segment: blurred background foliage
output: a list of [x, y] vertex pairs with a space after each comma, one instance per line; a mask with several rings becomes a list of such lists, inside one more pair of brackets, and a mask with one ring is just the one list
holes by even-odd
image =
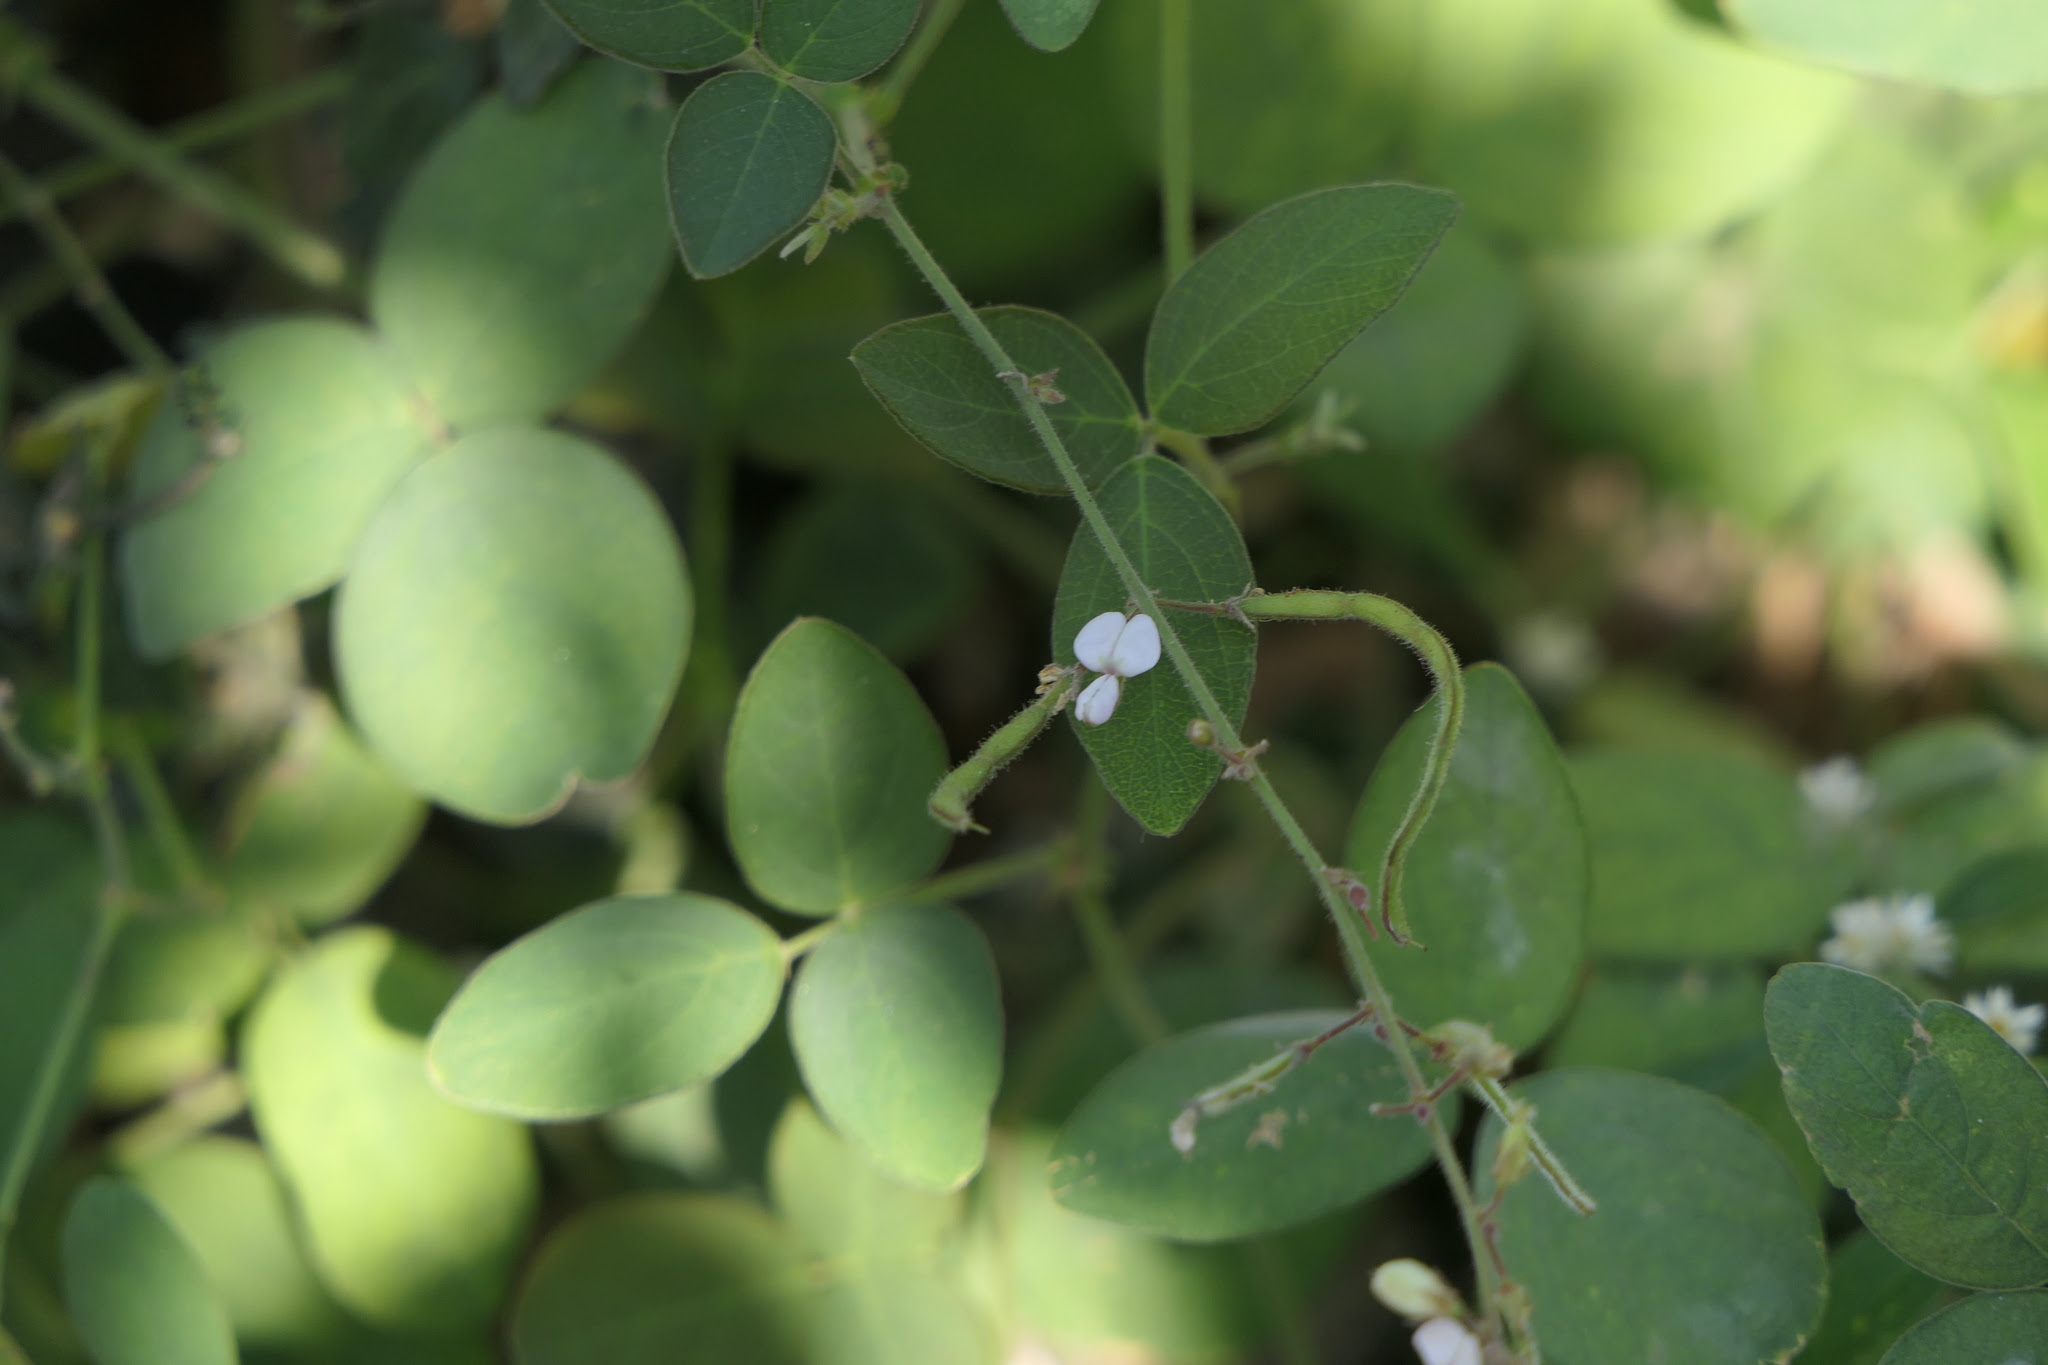
[[[1455, 189], [1466, 214], [1405, 299], [1341, 355], [1279, 431], [1333, 401], [1365, 446], [1289, 463], [1247, 437], [1238, 481], [1243, 529], [1264, 586], [1346, 586], [1394, 594], [1443, 627], [1467, 658], [1508, 661], [1568, 747], [1596, 849], [1589, 971], [1547, 1058], [1667, 1073], [1725, 1095], [1782, 1141], [1816, 1199], [1824, 1189], [1785, 1113], [1759, 1027], [1762, 963], [1808, 955], [1829, 906], [1852, 891], [1941, 891], [1971, 872], [1956, 919], [1963, 973], [2048, 988], [2048, 879], [2034, 877], [2048, 825], [2048, 363], [2048, 96], [1972, 96], [1805, 67], [1748, 47], [1700, 0], [1197, 0], [1195, 183], [1206, 236], [1285, 196], [1330, 183], [1396, 177]], [[661, 495], [690, 550], [700, 620], [685, 689], [645, 771], [517, 832], [430, 810], [359, 745], [333, 705], [325, 596], [146, 667], [117, 642], [108, 680], [146, 887], [237, 912], [137, 919], [119, 942], [90, 1050], [73, 1065], [78, 1124], [33, 1184], [8, 1251], [6, 1326], [39, 1365], [83, 1359], [57, 1290], [57, 1219], [80, 1179], [110, 1164], [131, 1174], [196, 1248], [251, 1360], [488, 1361], [506, 1276], [529, 1276], [514, 1331], [545, 1343], [553, 1313], [650, 1264], [702, 1275], [704, 1228], [770, 1259], [867, 1267], [849, 1314], [893, 1304], [894, 1361], [979, 1359], [993, 1346], [922, 1269], [946, 1258], [1017, 1364], [1244, 1359], [1290, 1329], [1344, 1360], [1399, 1359], [1398, 1328], [1362, 1291], [1369, 1268], [1392, 1253], [1456, 1263], [1454, 1239], [1429, 1178], [1267, 1245], [1180, 1247], [1058, 1209], [1037, 1176], [1054, 1127], [1134, 1044], [1084, 973], [1068, 864], [966, 902], [996, 944], [1011, 1037], [992, 1164], [971, 1191], [846, 1230], [819, 1213], [817, 1187], [852, 1159], [807, 1111], [778, 1031], [719, 1082], [588, 1123], [537, 1128], [538, 1168], [494, 1121], [429, 1123], [445, 1159], [421, 1185], [458, 1243], [420, 1251], [451, 1278], [422, 1289], [399, 1263], [308, 1261], [276, 1170], [241, 1115], [244, 1071], [328, 1077], [314, 1108], [395, 1106], [375, 1068], [402, 1067], [459, 969], [568, 907], [614, 891], [685, 886], [752, 904], [719, 839], [718, 753], [737, 678], [792, 615], [828, 615], [905, 665], [959, 755], [1012, 710], [1046, 656], [1050, 597], [1073, 521], [1067, 504], [981, 486], [917, 449], [865, 392], [846, 356], [858, 339], [933, 305], [871, 223], [807, 266], [769, 258], [708, 284], [674, 270], [634, 335], [561, 418], [625, 455]], [[245, 318], [364, 307], [364, 267], [414, 166], [484, 91], [540, 102], [578, 53], [537, 0], [19, 0], [7, 14], [49, 39], [63, 73], [343, 249], [351, 269], [325, 288], [281, 270], [217, 217], [120, 169], [30, 103], [0, 129], [7, 154], [65, 192], [69, 220], [148, 331], [179, 356]], [[1063, 311], [1132, 368], [1158, 292], [1152, 4], [1109, 0], [1080, 44], [1054, 57], [1027, 50], [991, 0], [969, 0], [889, 132], [912, 216], [971, 298]], [[1183, 840], [1152, 841], [1111, 817], [1110, 896], [1170, 1025], [1343, 1002], [1342, 974], [1307, 887], [1245, 793], [1225, 783]], [[61, 733], [74, 701], [46, 523], [78, 412], [126, 409], [120, 361], [15, 214], [0, 232], [10, 442], [0, 495], [0, 657], [29, 733]], [[1248, 732], [1273, 738], [1272, 771], [1324, 847], [1336, 846], [1378, 754], [1423, 695], [1411, 660], [1363, 633], [1267, 632]], [[1057, 737], [1016, 765], [977, 810], [996, 835], [955, 848], [962, 864], [1063, 839], [1085, 779], [1075, 745]], [[89, 845], [9, 776], [3, 932], [26, 933], [36, 905], [86, 894]], [[1867, 755], [1881, 795], [1869, 847], [1822, 858], [1803, 839], [1795, 771], [1839, 751]], [[242, 1018], [277, 956], [345, 916], [362, 921], [266, 995], [259, 1046]], [[632, 1188], [675, 1192], [610, 1229], [591, 1201]], [[342, 1220], [420, 1217], [364, 1191]], [[1671, 842], [1703, 802], [1724, 815], [1697, 846]], [[1899, 1279], [1866, 1237], [1836, 1254]]]

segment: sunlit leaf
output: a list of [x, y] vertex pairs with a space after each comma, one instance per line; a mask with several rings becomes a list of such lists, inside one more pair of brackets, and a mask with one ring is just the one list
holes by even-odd
[[[1563, 1013], [1579, 974], [1587, 899], [1588, 846], [1564, 764], [1540, 715], [1509, 671], [1484, 663], [1467, 670], [1466, 708], [1447, 782], [1407, 859], [1403, 896], [1416, 936], [1430, 951], [1386, 954], [1378, 967], [1406, 1017], [1426, 1027], [1455, 1018], [1488, 1022], [1501, 1042], [1520, 1051], [1537, 1042]], [[1419, 786], [1440, 703], [1434, 699], [1407, 722], [1382, 757], [1351, 826], [1347, 863], [1371, 881]]]
[[312, 1262], [325, 1285], [349, 1309], [372, 1322], [395, 1327], [440, 1329], [482, 1323], [497, 1310], [536, 1203], [538, 1176], [527, 1134], [515, 1123], [463, 1109], [432, 1091], [423, 1064], [425, 1030], [454, 987], [453, 975], [439, 961], [381, 928], [357, 927], [329, 934], [276, 979], [252, 1012], [241, 1045], [255, 1123], [292, 1196]]
[[955, 910], [937, 905], [884, 905], [851, 916], [812, 951], [798, 973], [790, 1004], [790, 1038], [807, 1088], [833, 1129], [886, 1175], [919, 1188], [944, 1191], [959, 1187], [980, 1168], [986, 1148], [990, 1108], [1000, 1079], [1003, 1019], [993, 961], [982, 932]]
[[[1124, 464], [1104, 483], [1097, 498], [1103, 514], [1148, 586], [1163, 599], [1222, 602], [1252, 585], [1252, 567], [1235, 525], [1217, 501], [1180, 466], [1150, 455]], [[1202, 713], [1166, 657], [1153, 670], [1125, 682], [1115, 714], [1105, 725], [1074, 724], [1108, 790], [1153, 834], [1173, 835], [1192, 817], [1223, 769], [1220, 758], [1189, 743], [1187, 726]], [[1073, 539], [1055, 602], [1052, 649], [1058, 663], [1073, 664], [1075, 635], [1086, 622], [1103, 612], [1128, 610], [1128, 592], [1092, 531], [1084, 523]], [[1246, 626], [1218, 616], [1176, 612], [1170, 621], [1220, 705], [1235, 720], [1241, 720], [1249, 698], [1256, 657], [1256, 638]]]
[[[1825, 1292], [1825, 1256], [1820, 1224], [1783, 1157], [1749, 1121], [1711, 1096], [1667, 1080], [1615, 1071], [1560, 1069], [1515, 1084], [1510, 1093], [1535, 1106], [1540, 1134], [1599, 1207], [1589, 1216], [1572, 1211], [1535, 1172], [1505, 1193], [1497, 1217], [1507, 1269], [1529, 1292], [1545, 1354], [1576, 1361], [1663, 1361], [1670, 1365], [1710, 1365], [1789, 1358], [1818, 1324]], [[1491, 1170], [1502, 1127], [1489, 1115], [1473, 1162], [1480, 1201], [1492, 1198]]]
[[564, 403], [619, 348], [652, 301], [670, 261], [658, 175], [665, 114], [651, 77], [613, 63], [593, 60], [570, 72], [537, 107], [516, 111], [501, 94], [486, 98], [446, 135], [415, 173], [388, 226], [371, 275], [369, 312], [439, 419], [459, 429], [543, 415]]
[[1003, 10], [1020, 36], [1029, 44], [1043, 52], [1060, 52], [1077, 40], [1087, 27], [1100, 0], [1002, 0]]
[[[895, 324], [862, 341], [851, 357], [869, 387], [902, 425], [935, 453], [991, 481], [1034, 492], [1065, 493], [1068, 488], [1007, 386], [951, 316], [938, 315]], [[1125, 382], [1096, 343], [1067, 320], [1039, 310], [1010, 306], [978, 310], [978, 315], [1026, 375], [1048, 374], [1064, 401], [1045, 408], [1084, 481], [1092, 487], [1143, 449], [1141, 416]]]
[[101, 1177], [88, 1181], [77, 1195], [64, 1229], [62, 1250], [66, 1301], [80, 1334], [97, 1365], [233, 1365], [239, 1359], [228, 1314], [212, 1290], [197, 1256], [150, 1198], [127, 1181]]
[[141, 653], [160, 658], [215, 632], [247, 623], [336, 582], [381, 498], [431, 449], [431, 428], [387, 348], [362, 328], [337, 320], [302, 318], [253, 324], [230, 333], [202, 354], [199, 368], [171, 386], [143, 440], [129, 488], [130, 505], [147, 510], [121, 541], [120, 562], [131, 630]]
[[1839, 967], [1799, 962], [1779, 972], [1766, 995], [1766, 1023], [1789, 1103], [1829, 1179], [1852, 1194], [1864, 1223], [1907, 1264], [1948, 1282], [1984, 1289], [2025, 1288], [2048, 1279], [2048, 1194], [2033, 1173], [2048, 1166], [2048, 1081], [1983, 1021], [1953, 1003], [1936, 1000], [1919, 1007], [1889, 983]]
[[2001, 1365], [2035, 1365], [2044, 1358], [2044, 1343], [2048, 1343], [2048, 1292], [1974, 1295], [1946, 1309], [1906, 1333], [1882, 1359], [1881, 1365], [1952, 1365], [1967, 1361], [1997, 1362]]
[[918, 19], [920, 0], [762, 0], [760, 15], [760, 41], [763, 52], [781, 68], [803, 79], [824, 83], [853, 81], [882, 65], [902, 44]]
[[790, 1104], [775, 1128], [769, 1147], [769, 1182], [775, 1205], [814, 1257], [891, 1260], [912, 1264], [928, 1262], [939, 1256], [946, 1236], [960, 1218], [965, 1200], [959, 1193], [935, 1194], [887, 1179], [827, 1127], [810, 1104], [799, 1098]]
[[756, 0], [546, 0], [563, 23], [593, 48], [624, 60], [668, 71], [694, 71], [714, 66], [741, 54], [752, 40]]
[[1250, 430], [1276, 415], [1368, 323], [1396, 301], [1457, 215], [1457, 200], [1445, 192], [1398, 184], [1377, 184], [1314, 191], [1265, 210], [1210, 248], [1168, 290], [1153, 317], [1145, 360], [1145, 388], [1154, 416], [1170, 426], [1208, 436]]
[[1731, 21], [1763, 45], [1807, 61], [1884, 79], [1934, 84], [1978, 95], [2006, 95], [2048, 88], [2048, 12], [2030, 0], [1965, 0], [1961, 3], [1931, 3], [1927, 0], [1724, 0]]
[[780, 908], [816, 915], [883, 900], [929, 873], [943, 855], [950, 836], [926, 812], [926, 800], [945, 769], [945, 749], [936, 725], [906, 678], [862, 640], [831, 621], [799, 619], [782, 632], [757, 661], [735, 708], [726, 759], [727, 824], [733, 851], [752, 888]]
[[364, 539], [337, 603], [335, 634], [338, 669], [349, 712], [374, 751], [416, 790], [472, 817], [516, 824], [541, 816], [563, 801], [579, 777], [602, 781], [625, 776], [644, 757], [680, 676], [691, 624], [691, 596], [674, 529], [645, 486], [615, 457], [564, 433], [506, 427], [473, 434], [417, 469], [384, 504]]
[[725, 73], [696, 88], [678, 112], [665, 155], [671, 222], [686, 265], [699, 278], [725, 275], [741, 267], [802, 222], [827, 186], [838, 137], [828, 114], [805, 92], [757, 71]]
[[223, 1018], [233, 1013], [258, 987], [271, 961], [271, 950], [252, 924], [237, 914], [216, 912], [134, 916], [121, 927], [102, 978], [97, 1016], [102, 1022], [119, 1025], [204, 1017]]
[[731, 1065], [759, 1037], [779, 1003], [785, 969], [780, 940], [762, 923], [728, 903], [694, 894], [615, 897], [580, 908], [530, 933], [487, 959], [443, 1011], [428, 1042], [427, 1069], [443, 1093], [471, 1107], [532, 1121], [586, 1117], [709, 1079]]

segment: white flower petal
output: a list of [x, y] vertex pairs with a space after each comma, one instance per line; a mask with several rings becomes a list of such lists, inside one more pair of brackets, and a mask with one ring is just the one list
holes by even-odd
[[1127, 623], [1123, 613], [1110, 611], [1098, 615], [1085, 624], [1075, 637], [1074, 652], [1077, 659], [1087, 669], [1099, 673], [1112, 672], [1112, 652]]
[[1433, 1318], [1417, 1328], [1412, 1337], [1414, 1348], [1425, 1365], [1483, 1365], [1481, 1347], [1477, 1337], [1459, 1321], [1449, 1318]]
[[1074, 703], [1074, 715], [1084, 723], [1098, 727], [1112, 717], [1120, 697], [1120, 681], [1115, 675], [1104, 673], [1084, 688]]
[[1151, 616], [1141, 613], [1131, 618], [1118, 637], [1111, 651], [1110, 666], [1102, 671], [1111, 672], [1126, 678], [1137, 676], [1151, 669], [1158, 663], [1161, 653], [1161, 644], [1157, 625]]

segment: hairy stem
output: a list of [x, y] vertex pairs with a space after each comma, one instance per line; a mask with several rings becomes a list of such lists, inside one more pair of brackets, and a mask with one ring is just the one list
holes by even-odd
[[1191, 0], [1161, 0], [1159, 38], [1159, 112], [1162, 185], [1162, 224], [1168, 285], [1179, 278], [1193, 262], [1192, 125], [1192, 77]]

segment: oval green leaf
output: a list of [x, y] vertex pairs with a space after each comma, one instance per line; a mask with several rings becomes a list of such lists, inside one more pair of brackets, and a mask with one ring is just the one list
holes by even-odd
[[127, 1025], [230, 1016], [256, 991], [272, 962], [274, 951], [267, 935], [243, 915], [214, 912], [141, 915], [126, 920], [117, 936], [99, 988], [96, 1016], [102, 1024]]
[[[1217, 1116], [1201, 1118], [1190, 1152], [1177, 1151], [1170, 1129], [1196, 1095], [1344, 1020], [1343, 1011], [1300, 1011], [1243, 1018], [1182, 1035], [1140, 1054], [1101, 1082], [1069, 1119], [1055, 1143], [1048, 1175], [1055, 1199], [1077, 1212], [1186, 1241], [1217, 1241], [1285, 1228], [1354, 1203], [1404, 1178], [1429, 1158], [1429, 1139], [1420, 1125], [1406, 1115], [1375, 1118], [1370, 1106], [1405, 1101], [1407, 1089], [1393, 1058], [1367, 1027], [1357, 1027], [1325, 1044], [1280, 1079], [1273, 1090]], [[1443, 1105], [1455, 1127], [1456, 1098]]]
[[[148, 509], [121, 541], [120, 565], [131, 632], [142, 655], [158, 659], [220, 630], [247, 623], [337, 582], [379, 501], [432, 447], [431, 423], [385, 346], [362, 328], [339, 320], [304, 318], [254, 324], [233, 332], [205, 351], [196, 368], [167, 392], [142, 442], [128, 492], [132, 507]], [[190, 407], [201, 400], [220, 409], [219, 447], [211, 456]]]
[[79, 1334], [96, 1365], [234, 1365], [238, 1358], [232, 1326], [196, 1255], [153, 1202], [129, 1181], [97, 1176], [82, 1187], [72, 1205], [62, 1233], [65, 1300]]
[[[1103, 484], [1097, 499], [1104, 515], [1148, 586], [1161, 598], [1217, 602], [1241, 594], [1252, 581], [1252, 568], [1239, 533], [1226, 511], [1182, 467], [1154, 455], [1127, 462]], [[1164, 656], [1152, 670], [1125, 682], [1115, 713], [1103, 726], [1073, 725], [1108, 789], [1137, 821], [1154, 834], [1173, 835], [1194, 814], [1223, 770], [1220, 758], [1189, 743], [1186, 727], [1201, 711]], [[1055, 660], [1073, 665], [1075, 635], [1086, 622], [1104, 611], [1126, 611], [1128, 595], [1109, 558], [1085, 524], [1071, 542], [1055, 603], [1052, 647]], [[1256, 639], [1250, 628], [1219, 616], [1177, 612], [1170, 621], [1220, 705], [1237, 722], [1248, 704], [1256, 660]]]
[[303, 924], [326, 924], [365, 904], [409, 852], [426, 820], [427, 806], [392, 770], [367, 750], [323, 693], [303, 693], [274, 755], [237, 794], [227, 819], [229, 848], [220, 873], [228, 890], [255, 903], [285, 910]]
[[[1583, 1362], [1660, 1361], [1667, 1365], [1708, 1365], [1788, 1359], [1811, 1333], [1822, 1312], [1826, 1269], [1820, 1224], [1784, 1157], [1748, 1119], [1709, 1095], [1668, 1080], [1622, 1072], [1577, 1069], [1548, 1072], [1511, 1087], [1513, 1095], [1536, 1106], [1538, 1131], [1599, 1206], [1590, 1217], [1572, 1212], [1534, 1172], [1504, 1193], [1497, 1220], [1509, 1272], [1528, 1289], [1546, 1356]], [[1489, 1115], [1474, 1160], [1481, 1203], [1492, 1197], [1491, 1169], [1502, 1126]]]
[[1397, 300], [1457, 215], [1457, 200], [1447, 192], [1398, 184], [1375, 184], [1314, 191], [1264, 210], [1208, 250], [1167, 291], [1152, 319], [1145, 358], [1145, 388], [1154, 417], [1169, 426], [1203, 435], [1224, 435], [1250, 430], [1278, 414], [1367, 324]]
[[655, 736], [681, 673], [691, 622], [691, 598], [679, 545], [664, 512], [634, 473], [603, 451], [561, 433], [508, 427], [474, 434], [420, 467], [390, 496], [366, 534], [336, 607], [336, 664], [349, 710], [371, 747], [416, 790], [466, 815], [507, 824], [534, 820], [560, 805], [580, 776], [600, 781], [623, 777], [638, 764]]
[[981, 1166], [986, 1149], [990, 1108], [1000, 1079], [1003, 1023], [998, 984], [990, 951], [979, 929], [956, 911], [939, 905], [890, 905], [864, 911], [839, 926], [812, 951], [797, 976], [790, 1004], [790, 1038], [807, 1089], [834, 1130], [884, 1174], [920, 1189], [947, 1191], [963, 1185]]
[[780, 67], [799, 78], [824, 83], [852, 81], [880, 67], [903, 43], [918, 19], [921, 0], [763, 0], [759, 27], [762, 50]]
[[858, 1262], [864, 1260], [922, 1264], [937, 1260], [962, 1213], [965, 1197], [958, 1193], [936, 1194], [909, 1187], [886, 1178], [826, 1126], [811, 1105], [800, 1098], [792, 1100], [775, 1127], [768, 1149], [768, 1180], [775, 1205], [814, 1257]]
[[1889, 983], [1829, 964], [1799, 963], [1781, 970], [1766, 996], [1766, 1027], [1789, 1105], [1828, 1178], [1851, 1195], [1865, 1224], [1906, 1263], [1949, 1283], [1990, 1290], [2026, 1288], [2048, 1281], [2048, 1192], [2036, 1174], [2048, 1166], [2048, 1080], [1985, 1023], [1949, 1001], [1932, 1001], [1919, 1007]]
[[696, 1365], [809, 1365], [810, 1277], [800, 1245], [784, 1226], [752, 1202], [726, 1196], [662, 1193], [633, 1195], [597, 1205], [557, 1230], [542, 1247], [511, 1316], [510, 1337], [515, 1365], [672, 1365], [685, 1359]]
[[253, 1011], [242, 1039], [243, 1062], [255, 1123], [293, 1198], [311, 1259], [325, 1285], [353, 1312], [383, 1327], [436, 1329], [480, 1324], [496, 1311], [535, 1206], [538, 1177], [527, 1134], [515, 1123], [460, 1108], [435, 1093], [425, 1075], [423, 1034], [455, 983], [441, 962], [380, 928], [356, 927], [330, 934], [275, 979]]
[[[1065, 494], [1068, 488], [1009, 390], [955, 320], [943, 314], [893, 324], [859, 343], [851, 358], [871, 391], [904, 428], [935, 453], [985, 479], [1029, 492]], [[1064, 400], [1045, 409], [1085, 482], [1092, 488], [1143, 449], [1142, 418], [1124, 380], [1094, 340], [1057, 314], [1007, 305], [976, 312], [1026, 375], [1050, 374]]]
[[1810, 62], [1874, 77], [1942, 86], [1976, 95], [2008, 95], [2048, 88], [2048, 11], [2033, 0], [1965, 0], [1961, 3], [1931, 3], [1927, 0], [1726, 0], [1726, 12], [1736, 26], [1762, 44]]
[[625, 61], [666, 71], [695, 71], [718, 65], [745, 52], [753, 37], [756, 0], [545, 0], [558, 19], [589, 46]]
[[670, 264], [657, 177], [664, 120], [659, 94], [646, 74], [600, 60], [573, 69], [534, 109], [515, 110], [501, 94], [483, 100], [442, 139], [414, 174], [390, 221], [370, 280], [370, 314], [441, 419], [459, 429], [540, 416], [558, 407], [597, 372], [640, 321]]
[[1615, 749], [1576, 753], [1569, 767], [1592, 851], [1592, 895], [1587, 925], [1588, 947], [1600, 956], [1655, 961], [1750, 958], [1792, 954], [1807, 945], [1845, 888], [1841, 867], [1808, 838], [1805, 808], [1794, 778], [1735, 754]]
[[[1520, 1052], [1537, 1042], [1565, 1011], [1578, 978], [1588, 892], [1586, 839], [1565, 767], [1544, 722], [1511, 673], [1492, 663], [1467, 669], [1466, 707], [1446, 785], [1407, 858], [1404, 898], [1416, 936], [1431, 951], [1385, 954], [1379, 969], [1407, 1018], [1428, 1026], [1455, 1018], [1488, 1022], [1499, 1040]], [[1352, 823], [1346, 863], [1371, 880], [1421, 781], [1440, 702], [1435, 698], [1408, 721], [1381, 758]]]
[[1003, 10], [1018, 33], [1028, 44], [1042, 52], [1058, 52], [1073, 44], [1087, 28], [1100, 0], [1002, 0]]
[[1979, 1361], [2001, 1365], [2039, 1365], [2048, 1359], [2048, 1292], [1975, 1295], [1945, 1309], [1906, 1333], [1883, 1357], [1880, 1365], [1951, 1365]]
[[778, 1006], [785, 969], [780, 939], [758, 920], [725, 902], [695, 894], [617, 896], [577, 909], [515, 941], [483, 962], [441, 1014], [428, 1041], [428, 1072], [444, 1094], [469, 1107], [535, 1121], [589, 1117], [714, 1077], [738, 1059], [763, 1032]]
[[728, 836], [747, 883], [764, 899], [786, 910], [820, 915], [878, 902], [918, 881], [937, 866], [951, 836], [926, 813], [926, 798], [945, 770], [945, 748], [936, 724], [907, 679], [868, 644], [839, 625], [814, 618], [793, 622], [758, 659], [736, 704], [727, 749], [725, 782]]
[[670, 221], [686, 266], [700, 279], [733, 273], [803, 221], [828, 185], [838, 139], [831, 119], [807, 93], [765, 74], [748, 71], [722, 74], [694, 90], [678, 112], [665, 154]]

